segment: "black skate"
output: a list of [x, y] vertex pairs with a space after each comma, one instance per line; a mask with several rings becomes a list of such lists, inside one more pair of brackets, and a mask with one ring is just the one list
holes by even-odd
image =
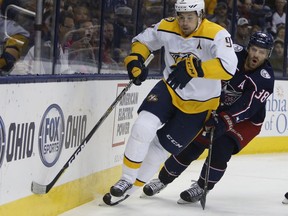
[[281, 202], [284, 204], [288, 204], [288, 192], [283, 196], [285, 196], [284, 200]]
[[203, 194], [204, 190], [199, 186], [197, 182], [196, 182], [192, 184], [190, 188], [182, 192], [180, 195], [181, 198], [176, 202], [179, 204], [187, 204], [194, 203], [198, 202], [201, 198]]
[[124, 196], [125, 192], [131, 188], [132, 188], [133, 185], [127, 181], [122, 179], [120, 179], [117, 183], [110, 188], [110, 193], [111, 195], [116, 197], [120, 197]]
[[112, 206], [116, 205], [120, 203], [129, 197], [129, 195], [127, 194], [120, 197], [116, 197], [110, 194], [111, 193], [106, 193], [103, 198], [103, 202], [107, 205]]
[[146, 196], [152, 196], [158, 193], [166, 187], [168, 185], [163, 184], [159, 179], [154, 179], [152, 180], [144, 186], [143, 191]]

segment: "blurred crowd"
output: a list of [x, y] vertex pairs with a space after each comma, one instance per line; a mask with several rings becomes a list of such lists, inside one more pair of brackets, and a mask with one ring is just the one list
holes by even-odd
[[[54, 13], [55, 8], [52, 0], [44, 0], [41, 33], [41, 56], [42, 63], [37, 70], [37, 74], [51, 74], [53, 63], [53, 57], [59, 63], [56, 69], [57, 73], [71, 73], [76, 71], [80, 73], [95, 73], [95, 68], [99, 67], [100, 62], [100, 68], [117, 71], [123, 69], [123, 59], [129, 53], [131, 41], [133, 36], [165, 17], [174, 16], [174, 6], [175, 0], [102, 0], [61, 0], [58, 26], [53, 25]], [[221, 25], [230, 32], [235, 28], [234, 43], [247, 46], [251, 33], [260, 30], [272, 34], [275, 40], [275, 47], [271, 57], [271, 62], [277, 75], [281, 76], [283, 72], [286, 11], [286, 0], [237, 0], [237, 8], [236, 19], [232, 19], [233, 13], [233, 0], [205, 0], [206, 6], [206, 18]], [[29, 39], [19, 50], [19, 57], [15, 56], [15, 62], [19, 58], [23, 61], [16, 67], [12, 67], [16, 73], [31, 73], [36, 70], [34, 62], [35, 56], [34, 50], [35, 44], [35, 17], [10, 7], [6, 15], [8, 4], [14, 4], [35, 13], [37, 9], [37, 0], [0, 0], [1, 8], [1, 19], [12, 20], [28, 32], [24, 35]], [[161, 70], [161, 52], [158, 52], [151, 67]], [[53, 53], [52, 41], [57, 36], [59, 43]], [[8, 38], [3, 36], [1, 52], [6, 49], [5, 44]], [[10, 34], [19, 34], [12, 31]], [[233, 24], [232, 20], [237, 20]]]
[[[286, 8], [286, 0], [276, 0], [270, 1], [266, 0], [237, 0], [237, 4], [236, 23], [234, 23], [236, 31], [235, 32], [234, 43], [244, 46], [248, 45], [250, 35], [257, 31], [263, 31], [270, 34], [274, 37], [275, 43], [274, 49], [270, 59], [270, 61], [274, 69], [276, 76], [281, 77], [283, 74], [284, 50], [285, 34]], [[208, 19], [219, 24], [231, 32], [232, 28], [232, 16], [233, 0], [207, 0], [208, 4], [206, 4], [207, 8], [206, 13]]]

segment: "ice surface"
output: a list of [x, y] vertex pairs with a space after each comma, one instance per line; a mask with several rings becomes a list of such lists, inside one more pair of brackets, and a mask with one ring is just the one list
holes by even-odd
[[60, 216], [101, 216], [182, 216], [252, 216], [288, 216], [288, 205], [281, 204], [285, 194], [288, 190], [288, 153], [273, 153], [275, 154], [241, 155], [233, 156], [228, 165], [227, 171], [222, 179], [207, 196], [206, 207], [203, 211], [200, 203], [184, 205], [180, 205], [176, 203], [179, 198], [179, 194], [190, 186], [192, 178], [195, 181], [198, 177], [204, 160], [194, 161], [186, 171], [177, 179], [160, 193], [152, 197], [140, 198], [142, 190], [138, 191], [122, 203], [116, 206], [99, 206], [102, 201], [100, 197], [86, 204], [61, 214]]

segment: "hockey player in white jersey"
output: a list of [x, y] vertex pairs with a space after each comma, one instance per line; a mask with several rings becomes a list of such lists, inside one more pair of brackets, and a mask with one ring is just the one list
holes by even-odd
[[209, 118], [211, 111], [218, 108], [221, 89], [221, 80], [229, 80], [234, 75], [238, 61], [233, 48], [233, 44], [229, 32], [222, 27], [205, 19], [204, 10], [204, 0], [178, 0], [175, 4], [176, 17], [167, 18], [152, 26], [133, 38], [131, 52], [124, 60], [128, 72], [129, 78], [134, 80], [134, 85], [140, 85], [147, 78], [148, 70], [143, 64], [151, 53], [164, 47], [165, 51], [164, 58], [166, 67], [163, 72], [163, 79], [156, 84], [143, 102], [138, 111], [138, 116], [131, 130], [131, 134], [128, 140], [124, 154], [121, 179], [110, 188], [110, 193], [105, 194], [103, 201], [108, 205], [115, 205], [122, 201], [152, 178], [169, 154], [177, 155], [194, 139], [203, 127], [205, 120]]
[[171, 155], [165, 162], [156, 179], [154, 179], [144, 186], [143, 191], [147, 196], [152, 196], [158, 193], [183, 173], [186, 168], [203, 153], [205, 149], [210, 147], [211, 141], [211, 132], [206, 128], [214, 128], [213, 139], [213, 144], [210, 150], [210, 159], [207, 159], [203, 165], [198, 180], [193, 183], [190, 188], [181, 192], [180, 197], [179, 204], [194, 203], [200, 201], [204, 210], [205, 206], [206, 193], [205, 188], [210, 191], [221, 181], [228, 168], [228, 163], [234, 155], [240, 152], [260, 133], [266, 114], [266, 103], [268, 98], [273, 92], [275, 79], [274, 78], [274, 73], [269, 60], [274, 44], [274, 40], [272, 35], [262, 32], [256, 32], [252, 34], [248, 44], [247, 49], [239, 45], [235, 45], [235, 51], [238, 58], [238, 65], [236, 73], [230, 81], [223, 81], [222, 86], [223, 89], [220, 104], [214, 115], [206, 122], [203, 128], [204, 132], [199, 134], [179, 155]]
[[[28, 31], [27, 31], [19, 25], [14, 21], [9, 19], [9, 17], [5, 17], [2, 13], [9, 4], [13, 4], [15, 2], [13, 1], [8, 1], [0, 0], [1, 13], [0, 14], [0, 45], [1, 49], [0, 54], [0, 75], [4, 75], [9, 74], [9, 73], [18, 59], [20, 58], [22, 50], [27, 46], [30, 35]], [[5, 18], [6, 20], [6, 32], [4, 31], [5, 27]]]

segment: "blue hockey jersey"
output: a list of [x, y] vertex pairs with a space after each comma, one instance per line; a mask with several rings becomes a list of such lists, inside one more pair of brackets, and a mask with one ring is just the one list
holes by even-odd
[[269, 96], [273, 93], [274, 83], [274, 75], [273, 70], [268, 60], [267, 60], [261, 65], [256, 69], [252, 71], [245, 71], [244, 67], [244, 63], [246, 58], [248, 54], [246, 50], [242, 46], [235, 45], [235, 50], [238, 60], [237, 70], [233, 78], [228, 81], [222, 81], [222, 86], [221, 103], [218, 112], [225, 111], [232, 115], [237, 123], [249, 119], [253, 123], [257, 125], [261, 125], [265, 118], [265, 108], [266, 102]]

